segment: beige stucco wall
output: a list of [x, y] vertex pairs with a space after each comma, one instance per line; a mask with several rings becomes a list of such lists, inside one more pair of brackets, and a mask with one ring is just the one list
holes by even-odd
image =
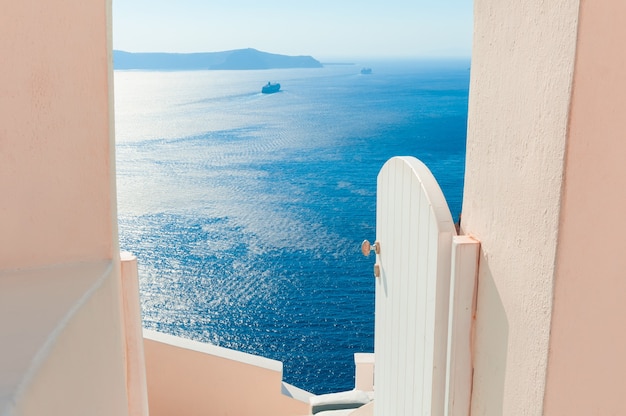
[[3, 3], [0, 19], [0, 56], [4, 57], [0, 70], [0, 190], [0, 268], [18, 268], [80, 260], [111, 258], [116, 250], [115, 223], [112, 219], [115, 200], [112, 151], [111, 98], [112, 85], [109, 78], [110, 1], [67, 0], [61, 3], [37, 0], [22, 0]]
[[626, 14], [626, 4], [623, 0], [581, 1], [580, 22], [572, 99], [570, 126], [566, 155], [566, 166], [554, 292], [555, 296], [545, 402], [545, 415], [626, 415], [626, 334], [625, 330], [626, 306], [626, 252], [624, 243], [626, 202], [626, 116], [626, 79], [623, 72], [626, 67], [626, 50], [623, 44], [626, 34], [623, 18]]
[[551, 318], [554, 271], [565, 143], [575, 50], [578, 9], [578, 1], [544, 1], [506, 2], [490, 0], [474, 0], [475, 27], [471, 73], [466, 172], [462, 219], [462, 230], [480, 240], [481, 248], [474, 350], [474, 378], [471, 415], [542, 415]]

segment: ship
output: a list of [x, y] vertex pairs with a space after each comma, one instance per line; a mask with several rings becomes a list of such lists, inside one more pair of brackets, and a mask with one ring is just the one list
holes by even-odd
[[267, 94], [275, 93], [279, 91], [280, 89], [280, 84], [278, 83], [273, 83], [269, 82], [264, 86], [262, 88], [262, 93]]
[[361, 74], [370, 74], [372, 73], [372, 69], [368, 67], [365, 67], [361, 69]]

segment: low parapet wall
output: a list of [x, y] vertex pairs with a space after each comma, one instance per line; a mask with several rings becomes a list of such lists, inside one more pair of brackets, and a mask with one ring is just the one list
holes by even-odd
[[282, 369], [281, 362], [237, 351], [185, 339], [144, 329], [144, 341], [149, 409], [151, 416], [164, 416], [223, 415], [286, 416], [305, 415], [309, 413], [308, 398], [301, 394], [296, 398], [283, 394]]

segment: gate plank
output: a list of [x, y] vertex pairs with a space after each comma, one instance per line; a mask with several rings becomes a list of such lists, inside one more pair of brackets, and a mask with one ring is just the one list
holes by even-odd
[[377, 220], [376, 235], [381, 247], [377, 259], [382, 272], [376, 283], [375, 351], [376, 359], [375, 386], [376, 390], [375, 415], [443, 415], [445, 396], [448, 308], [452, 237], [456, 234], [452, 218], [443, 194], [432, 174], [423, 163], [412, 157], [396, 157], [389, 160], [380, 171], [377, 183]]

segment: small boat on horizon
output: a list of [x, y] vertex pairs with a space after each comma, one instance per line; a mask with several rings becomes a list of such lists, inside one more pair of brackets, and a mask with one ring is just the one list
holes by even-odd
[[368, 67], [363, 67], [365, 68], [362, 68], [360, 72], [362, 73], [360, 74], [370, 74], [372, 73], [372, 69]]
[[278, 83], [273, 83], [269, 82], [264, 86], [262, 88], [262, 93], [267, 94], [275, 93], [279, 91], [280, 89], [280, 84]]

